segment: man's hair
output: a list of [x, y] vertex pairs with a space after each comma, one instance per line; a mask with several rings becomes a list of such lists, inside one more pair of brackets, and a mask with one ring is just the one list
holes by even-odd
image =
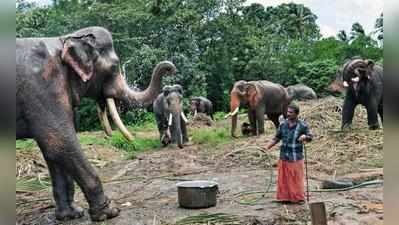
[[290, 103], [288, 106], [288, 108], [293, 109], [296, 114], [299, 114], [300, 111], [299, 106], [293, 103]]

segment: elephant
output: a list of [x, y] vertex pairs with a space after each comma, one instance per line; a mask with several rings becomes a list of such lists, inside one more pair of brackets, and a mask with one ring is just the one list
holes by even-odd
[[368, 125], [369, 129], [373, 130], [380, 128], [378, 120], [378, 114], [383, 122], [383, 67], [374, 63], [372, 60], [355, 57], [345, 62], [339, 72], [335, 81], [330, 85], [330, 89], [339, 91], [346, 87], [346, 92], [342, 110], [342, 118], [341, 129], [345, 129], [351, 127], [355, 109], [358, 104], [362, 105], [367, 109]]
[[172, 62], [166, 61], [161, 62], [154, 68], [150, 85], [143, 91], [135, 91], [130, 89], [120, 70], [120, 62], [113, 46], [112, 34], [106, 29], [101, 27], [87, 27], [63, 36], [43, 38], [26, 38], [16, 39], [16, 139], [33, 138], [37, 143], [46, 161], [52, 182], [53, 196], [56, 204], [55, 211], [56, 219], [61, 220], [75, 219], [83, 216], [83, 210], [73, 205], [74, 197], [74, 181], [78, 184], [88, 202], [90, 218], [94, 221], [101, 221], [118, 216], [120, 211], [117, 207], [111, 207], [109, 198], [104, 194], [103, 187], [99, 177], [82, 151], [76, 132], [74, 114], [75, 108], [79, 105], [81, 98], [86, 97], [94, 99], [97, 103], [98, 114], [107, 134], [112, 134], [107, 115], [107, 108], [113, 120], [126, 138], [132, 141], [132, 136], [122, 123], [115, 107], [115, 100], [122, 101], [132, 105], [143, 106], [150, 105], [161, 89], [161, 79], [163, 75], [171, 75], [175, 73], [176, 69]]
[[162, 91], [153, 103], [153, 109], [158, 128], [160, 135], [160, 140], [163, 145], [166, 146], [171, 143], [177, 143], [179, 148], [183, 148], [184, 143], [188, 142], [186, 123], [188, 122], [183, 110], [182, 104], [183, 96], [183, 88], [179, 85], [174, 85], [172, 86], [165, 86]]
[[201, 96], [197, 97], [192, 97], [190, 100], [190, 110], [194, 117], [195, 117], [197, 113], [203, 113], [211, 117], [212, 121], [213, 119], [213, 105], [211, 101], [204, 97]]
[[273, 123], [277, 129], [279, 125], [279, 116], [283, 115], [285, 119], [288, 105], [290, 103], [290, 99], [286, 90], [283, 86], [266, 80], [254, 81], [248, 81], [240, 80], [235, 83], [230, 93], [230, 113], [225, 117], [232, 117], [231, 136], [236, 137], [235, 133], [238, 118], [237, 114], [239, 110], [240, 104], [246, 105], [248, 108], [248, 117], [251, 129], [253, 135], [258, 135], [264, 133], [264, 115], [266, 114]]
[[297, 84], [289, 86], [286, 89], [289, 96], [292, 100], [298, 100], [300, 101], [305, 100], [316, 99], [317, 97], [317, 96], [314, 90], [311, 88], [303, 84]]

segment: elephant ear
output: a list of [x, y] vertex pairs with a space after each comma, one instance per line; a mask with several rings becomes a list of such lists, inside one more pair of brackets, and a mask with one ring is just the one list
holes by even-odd
[[246, 87], [246, 92], [247, 98], [249, 102], [251, 108], [255, 108], [259, 101], [259, 97], [258, 95], [259, 91], [256, 85], [254, 84], [248, 84], [247, 89]]
[[95, 49], [95, 37], [91, 34], [81, 36], [69, 36], [63, 39], [63, 48], [61, 57], [64, 63], [65, 63], [81, 78], [83, 82], [90, 80], [94, 73], [94, 61], [97, 57], [97, 53]]

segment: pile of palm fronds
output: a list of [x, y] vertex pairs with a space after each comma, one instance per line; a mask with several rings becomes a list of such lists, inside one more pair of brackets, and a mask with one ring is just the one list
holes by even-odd
[[176, 222], [176, 225], [189, 225], [198, 224], [217, 225], [225, 225], [229, 224], [230, 225], [241, 224], [238, 216], [222, 213], [215, 213], [211, 214], [207, 212], [192, 216], [189, 216], [180, 220]]
[[49, 178], [50, 177], [41, 177], [39, 174], [39, 176], [31, 178], [17, 178], [16, 183], [16, 192], [23, 193], [32, 193], [44, 190], [48, 190], [51, 186], [51, 182]]
[[383, 129], [375, 130], [368, 130], [367, 113], [364, 107], [360, 105], [356, 108], [351, 129], [341, 131], [341, 119], [343, 99], [334, 97], [329, 97], [320, 99], [306, 102], [298, 102], [301, 108], [300, 117], [304, 119], [308, 124], [314, 136], [314, 140], [306, 146], [308, 154], [311, 171], [322, 171], [332, 175], [345, 174], [363, 168], [367, 168], [382, 167], [383, 159], [382, 148], [383, 150]]

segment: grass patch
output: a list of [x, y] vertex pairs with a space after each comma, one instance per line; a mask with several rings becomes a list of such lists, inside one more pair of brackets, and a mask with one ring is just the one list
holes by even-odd
[[369, 167], [377, 168], [381, 168], [384, 167], [384, 162], [382, 158], [373, 158], [369, 159], [366, 163], [366, 165]]
[[79, 134], [79, 141], [82, 146], [85, 145], [98, 145], [105, 146], [110, 145], [109, 140], [108, 140], [104, 138], [95, 136], [88, 134]]
[[146, 131], [153, 130], [157, 128], [155, 121], [147, 121], [139, 125], [132, 126], [128, 126], [129, 130], [134, 131], [132, 132], [139, 131]]
[[215, 112], [213, 116], [214, 120], [217, 121], [223, 120], [225, 119], [224, 117], [228, 114], [224, 112]]
[[35, 141], [32, 139], [22, 139], [20, 140], [16, 140], [16, 150], [30, 150], [37, 146]]
[[127, 152], [128, 154], [128, 159], [133, 159], [135, 158], [137, 153], [153, 149], [156, 149], [161, 147], [161, 145], [158, 139], [150, 138], [145, 138], [135, 137], [135, 139], [131, 142], [127, 141], [120, 132], [114, 134], [111, 138], [111, 145], [119, 149], [121, 149]]
[[232, 141], [228, 128], [201, 128], [199, 129], [195, 129], [191, 130], [193, 144], [207, 144], [214, 145], [227, 143]]

